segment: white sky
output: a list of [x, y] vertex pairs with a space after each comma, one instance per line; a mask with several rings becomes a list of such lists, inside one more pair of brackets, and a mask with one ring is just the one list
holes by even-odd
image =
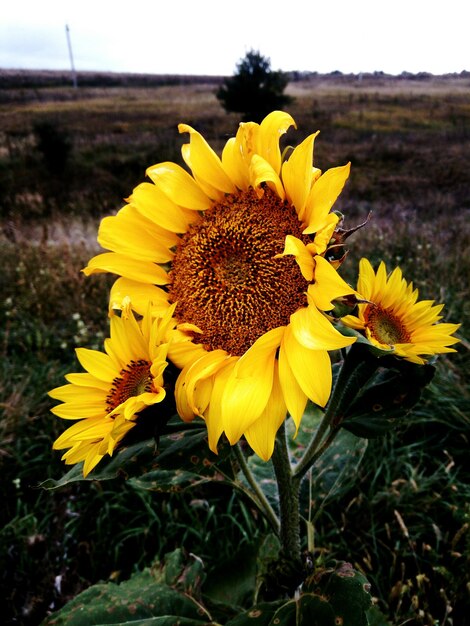
[[235, 0], [112, 0], [5, 0], [0, 11], [0, 68], [47, 69], [70, 69], [65, 25], [69, 24], [75, 67], [78, 71], [91, 70], [164, 74], [193, 74], [232, 75], [238, 61], [252, 48], [271, 59], [272, 69], [354, 73], [378, 71], [394, 74], [425, 71], [437, 74], [470, 70], [470, 0], [395, 0], [389, 3], [378, 0]]

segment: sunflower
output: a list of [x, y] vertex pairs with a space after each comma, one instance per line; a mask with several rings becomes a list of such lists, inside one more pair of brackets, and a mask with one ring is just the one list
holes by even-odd
[[455, 352], [453, 348], [448, 348], [460, 340], [452, 336], [461, 324], [437, 323], [443, 317], [439, 315], [445, 305], [435, 305], [433, 301], [424, 300], [418, 301], [418, 290], [413, 288], [413, 284], [408, 282], [403, 278], [401, 269], [397, 267], [388, 276], [385, 263], [381, 262], [376, 273], [368, 260], [364, 257], [360, 262], [357, 289], [366, 301], [358, 305], [357, 316], [349, 315], [342, 318], [342, 322], [349, 327], [363, 332], [372, 345], [383, 350], [393, 351], [395, 355], [414, 363], [421, 364], [427, 362], [424, 357], [440, 353]]
[[70, 448], [61, 458], [69, 465], [84, 461], [83, 474], [85, 478], [106, 454], [111, 455], [127, 433], [134, 427], [141, 411], [163, 400], [166, 394], [163, 384], [163, 374], [167, 363], [168, 333], [173, 327], [172, 314], [175, 307], [170, 307], [164, 317], [152, 320], [151, 315], [145, 315], [140, 323], [126, 305], [121, 316], [114, 315], [110, 321], [110, 338], [105, 341], [105, 352], [81, 348], [76, 349], [77, 358], [86, 372], [69, 374], [65, 377], [68, 383], [49, 392], [50, 397], [63, 402], [50, 410], [63, 419], [78, 420], [54, 442], [53, 448], [58, 450]]
[[298, 428], [308, 399], [323, 407], [329, 399], [332, 377], [329, 351], [348, 346], [356, 339], [342, 335], [324, 313], [333, 308], [335, 299], [356, 292], [342, 280], [326, 255], [340, 217], [331, 210], [349, 175], [350, 163], [322, 172], [312, 164], [315, 134], [310, 135], [283, 160], [279, 144], [280, 138], [295, 122], [289, 114], [275, 110], [259, 124], [251, 122], [240, 124], [237, 134], [226, 142], [220, 158], [198, 132], [186, 124], [179, 125], [180, 133], [189, 133], [190, 142], [182, 146], [183, 158], [191, 173], [173, 162], [158, 163], [146, 171], [151, 181], [136, 186], [126, 205], [115, 215], [102, 219], [98, 240], [107, 251], [93, 258], [84, 270], [85, 274], [112, 272], [119, 276], [111, 291], [110, 306], [119, 308], [123, 298], [130, 297], [133, 307], [141, 314], [150, 302], [157, 315], [176, 305], [174, 316], [181, 338], [169, 346], [169, 358], [181, 371], [175, 389], [178, 412], [185, 421], [201, 415], [207, 423], [210, 448], [215, 452], [222, 432], [233, 445], [244, 435], [255, 452], [266, 461], [273, 452], [275, 434], [288, 412]]

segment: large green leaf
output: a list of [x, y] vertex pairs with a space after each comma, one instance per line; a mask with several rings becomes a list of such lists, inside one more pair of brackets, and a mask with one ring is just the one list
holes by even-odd
[[418, 365], [392, 357], [377, 359], [378, 367], [363, 387], [358, 390], [354, 400], [342, 412], [343, 417], [342, 426], [355, 435], [368, 438], [380, 436], [395, 426], [399, 420], [404, 418], [418, 401], [424, 388], [432, 379], [435, 369], [432, 365]]
[[185, 559], [181, 551], [178, 550], [168, 555], [165, 566], [144, 570], [121, 584], [103, 583], [92, 586], [80, 594], [60, 610], [43, 621], [42, 626], [95, 626], [108, 625], [121, 626], [128, 624], [134, 626], [196, 626], [209, 625], [216, 626], [207, 610], [199, 600], [202, 577], [202, 563], [194, 557]]

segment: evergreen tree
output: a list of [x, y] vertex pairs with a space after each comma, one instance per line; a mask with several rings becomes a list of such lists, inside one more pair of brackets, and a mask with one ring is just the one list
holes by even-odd
[[281, 71], [271, 71], [270, 59], [262, 56], [259, 51], [250, 50], [246, 55], [237, 65], [236, 73], [232, 77], [226, 78], [217, 92], [217, 97], [227, 112], [234, 112], [243, 113], [242, 120], [259, 122], [270, 112], [277, 109], [281, 109], [293, 99], [283, 93], [288, 83], [288, 76]]

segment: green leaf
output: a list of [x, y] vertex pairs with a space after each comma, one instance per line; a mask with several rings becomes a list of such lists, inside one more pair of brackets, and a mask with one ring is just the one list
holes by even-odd
[[268, 602], [260, 603], [254, 606], [240, 614], [226, 623], [226, 626], [270, 626], [272, 622], [272, 619], [278, 608], [285, 604], [285, 600], [280, 600], [275, 602]]
[[311, 593], [305, 593], [300, 595], [298, 599], [291, 600], [278, 609], [269, 623], [269, 626], [334, 626], [339, 622], [335, 622], [335, 615], [332, 607], [327, 599]]
[[365, 385], [358, 392], [355, 399], [345, 411], [342, 423], [342, 427], [358, 436], [368, 438], [380, 436], [395, 426], [398, 420], [403, 419], [418, 401], [424, 388], [432, 379], [435, 369], [432, 365], [418, 365], [391, 357], [380, 359], [380, 365]]
[[[110, 583], [100, 583], [89, 588], [80, 594], [60, 610], [46, 619], [41, 626], [97, 626], [106, 624], [115, 626], [127, 624], [143, 626], [190, 626], [215, 625], [206, 609], [190, 592], [195, 588], [194, 581], [188, 585], [188, 574], [194, 567], [199, 572], [200, 564], [196, 559], [183, 564], [180, 554], [169, 555], [170, 564], [173, 557], [178, 563], [179, 578], [173, 579], [174, 587], [170, 586], [161, 581], [165, 574], [165, 567], [156, 571], [147, 569], [133, 576], [127, 581], [120, 584]], [[172, 562], [174, 575], [176, 565]]]
[[[313, 486], [312, 497], [321, 499], [323, 506], [326, 498], [338, 493], [339, 489], [346, 490], [354, 483], [357, 469], [362, 460], [368, 444], [367, 440], [344, 430], [340, 430], [329, 447], [315, 463], [312, 468]], [[307, 481], [304, 481], [303, 488], [307, 489]]]
[[345, 626], [368, 626], [367, 612], [370, 608], [372, 603], [370, 592], [370, 585], [364, 575], [353, 568], [349, 563], [341, 562], [336, 562], [333, 566], [316, 572], [305, 581], [304, 590], [328, 598], [334, 613], [334, 619], [333, 624], [341, 624]]
[[258, 550], [256, 545], [249, 545], [237, 551], [235, 555], [230, 559], [218, 565], [211, 573], [204, 587], [204, 598], [210, 598], [211, 602], [227, 605], [233, 608], [232, 615], [241, 610], [241, 607], [246, 606], [253, 603], [256, 580], [257, 566], [257, 554]]
[[[276, 480], [273, 467], [272, 462], [263, 460], [255, 454], [252, 454], [248, 457], [247, 462], [248, 466], [256, 481], [271, 505], [276, 512], [278, 509], [279, 501], [277, 481]], [[248, 484], [244, 476], [240, 478], [247, 486]]]

